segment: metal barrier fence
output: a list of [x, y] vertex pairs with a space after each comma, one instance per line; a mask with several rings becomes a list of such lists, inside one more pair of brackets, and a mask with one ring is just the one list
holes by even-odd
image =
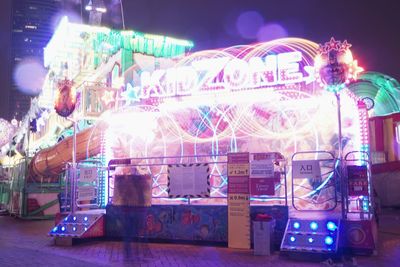
[[10, 204], [11, 192], [11, 181], [12, 177], [11, 174], [12, 166], [6, 166], [2, 165], [1, 167], [0, 165], [0, 210], [8, 210], [9, 202]]
[[58, 202], [57, 195], [61, 189], [61, 184], [59, 179], [43, 178], [39, 180], [31, 179], [28, 172], [27, 168], [30, 158], [22, 158], [11, 166], [3, 166], [0, 173], [3, 178], [0, 184], [0, 196], [3, 208], [7, 210], [11, 215], [23, 218], [28, 218], [41, 219], [53, 217], [58, 210]]
[[[228, 184], [227, 169], [227, 155], [189, 155], [187, 156], [153, 157], [141, 158], [133, 158], [113, 159], [109, 161], [108, 168], [108, 203], [112, 203], [114, 192], [114, 173], [117, 167], [127, 167], [136, 168], [140, 173], [150, 175], [152, 179], [152, 204], [187, 204], [210, 205], [227, 205]], [[181, 165], [183, 164], [208, 164], [210, 171], [210, 196], [199, 198], [192, 197], [170, 198], [168, 195], [168, 165]], [[276, 168], [280, 175], [280, 180], [275, 186], [274, 195], [268, 195], [252, 197], [252, 204], [287, 205], [286, 160], [282, 157], [274, 161]], [[274, 154], [280, 155], [278, 152]]]
[[[338, 206], [338, 193], [340, 187], [337, 179], [339, 162], [330, 151], [304, 151], [304, 152], [295, 152], [292, 157], [292, 175], [291, 179], [292, 201], [292, 206], [299, 211], [323, 211], [333, 210]], [[298, 173], [300, 168], [304, 168], [304, 173]]]
[[[103, 173], [107, 170], [103, 166], [101, 160], [91, 159], [81, 161], [76, 165], [76, 169], [74, 169], [71, 163], [67, 163], [65, 169], [65, 175], [63, 193], [63, 197], [61, 201], [62, 209], [65, 211], [71, 211], [76, 209], [74, 208], [85, 209], [95, 209], [100, 208], [102, 203], [101, 194], [100, 181], [103, 177]], [[77, 175], [73, 175], [75, 171]], [[73, 208], [71, 204], [75, 205]]]
[[[354, 219], [369, 220], [373, 217], [374, 211], [374, 197], [371, 178], [371, 159], [368, 153], [364, 151], [351, 151], [346, 154], [344, 158], [346, 169], [343, 182], [345, 186], [343, 186], [345, 192], [344, 209], [345, 219]], [[350, 177], [349, 167], [354, 165], [360, 173], [355, 173], [355, 177]], [[366, 177], [363, 177], [365, 173]]]

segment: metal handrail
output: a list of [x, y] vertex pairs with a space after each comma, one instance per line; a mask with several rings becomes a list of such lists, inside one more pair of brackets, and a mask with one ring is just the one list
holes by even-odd
[[[365, 166], [367, 170], [368, 195], [367, 198], [368, 212], [360, 211], [362, 212], [354, 211], [349, 211], [349, 206], [351, 201], [349, 196], [348, 187], [348, 175], [345, 176], [346, 178], [344, 182], [346, 185], [345, 196], [346, 200], [344, 204], [345, 213], [345, 217], [347, 220], [347, 214], [359, 214], [361, 219], [365, 219], [363, 214], [367, 213], [367, 219], [371, 219], [374, 213], [373, 208], [374, 198], [372, 186], [371, 175], [371, 165], [372, 165], [369, 153], [366, 151], [350, 151], [345, 155], [344, 159], [346, 163], [353, 162], [359, 162], [364, 163], [360, 166]], [[365, 158], [357, 158], [349, 159], [350, 156], [356, 154], [362, 154], [366, 156]], [[346, 167], [350, 165], [346, 165]]]
[[[161, 166], [179, 164], [200, 163], [198, 159], [205, 158], [210, 158], [216, 161], [212, 161], [204, 162], [202, 163], [217, 164], [227, 164], [227, 160], [220, 160], [218, 157], [227, 158], [227, 154], [215, 154], [213, 155], [187, 155], [177, 156], [155, 157], [131, 158], [125, 158], [113, 159], [109, 161], [107, 168], [108, 173], [107, 178], [109, 181], [112, 177], [112, 173], [117, 166], [145, 167]], [[263, 154], [274, 154], [275, 156], [274, 161], [281, 163], [283, 162], [282, 170], [280, 170], [281, 179], [284, 178], [284, 188], [285, 186], [284, 196], [279, 196], [267, 197], [276, 200], [284, 199], [286, 207], [288, 203], [287, 194], [286, 162], [286, 160], [281, 153], [272, 152]], [[108, 191], [108, 202], [111, 203], [112, 201], [112, 189], [111, 184], [112, 183], [108, 182], [109, 185], [107, 189]], [[226, 199], [228, 196], [211, 196], [206, 199]], [[157, 199], [171, 199], [165, 196], [152, 196], [152, 198]], [[266, 197], [252, 197], [252, 199], [263, 199]], [[155, 162], [149, 163], [152, 160], [159, 160], [161, 163]], [[190, 198], [186, 198], [189, 205], [190, 203]], [[133, 161], [137, 161], [137, 163], [130, 163]], [[194, 159], [194, 163], [190, 161]], [[259, 154], [257, 153], [250, 153], [253, 154]], [[216, 186], [211, 188], [217, 188]], [[195, 199], [200, 199], [198, 198], [192, 198]], [[148, 163], [143, 163], [147, 161]]]
[[[100, 206], [100, 201], [98, 196], [99, 184], [99, 175], [97, 174], [96, 184], [94, 187], [96, 193], [96, 198], [95, 198], [97, 203], [89, 204], [80, 204], [79, 201], [78, 197], [76, 197], [76, 207], [81, 208], [99, 208]], [[102, 161], [100, 160], [95, 160], [89, 159], [91, 160], [85, 160], [78, 162], [77, 166], [77, 170], [78, 170], [84, 166], [81, 165], [88, 164], [92, 164], [95, 165], [91, 167], [97, 167], [97, 172], [101, 171], [102, 168], [98, 168], [102, 166]], [[79, 190], [78, 182], [77, 184], [76, 182], [75, 187], [76, 185], [75, 190], [77, 189]], [[75, 177], [79, 178], [77, 180], [79, 183], [80, 175]], [[74, 192], [78, 193], [77, 191]]]
[[[335, 163], [338, 160], [331, 151], [301, 151], [299, 152], [295, 152], [292, 156], [291, 161], [295, 161], [296, 156], [301, 155], [309, 154], [310, 155], [315, 155], [314, 160], [318, 160], [319, 162], [324, 161], [330, 162], [331, 160], [333, 164], [333, 170], [321, 175], [321, 179], [325, 175], [331, 174], [333, 179], [333, 185], [328, 185], [330, 186], [325, 187], [325, 184], [320, 190], [320, 191], [325, 188], [334, 187], [334, 198], [330, 198], [329, 200], [334, 200], [334, 204], [331, 208], [322, 210], [325, 211], [330, 211], [335, 210], [338, 204], [337, 192], [335, 188], [336, 182], [337, 184], [336, 177], [336, 168]], [[293, 167], [292, 169], [291, 182], [291, 188], [292, 192], [291, 196], [293, 208], [298, 211], [316, 212], [323, 211], [318, 209], [302, 209], [296, 206], [296, 199], [301, 199], [307, 201], [307, 200], [301, 197], [295, 197], [295, 186], [299, 186], [294, 183]], [[318, 154], [321, 155], [326, 154], [327, 158], [318, 159]], [[328, 201], [325, 201], [321, 203], [315, 203], [318, 204], [322, 204]]]

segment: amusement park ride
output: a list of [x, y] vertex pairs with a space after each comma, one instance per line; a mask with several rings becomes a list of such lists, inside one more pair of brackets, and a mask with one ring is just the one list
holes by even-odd
[[[273, 237], [274, 248], [291, 255], [309, 253], [329, 256], [347, 251], [373, 253], [376, 249], [376, 229], [371, 170], [372, 162], [382, 150], [394, 155], [397, 150], [391, 149], [391, 145], [380, 141], [382, 123], [375, 122], [371, 139], [368, 116], [388, 114], [385, 106], [376, 96], [384, 94], [393, 81], [382, 75], [362, 71], [351, 55], [350, 44], [332, 39], [323, 45], [297, 38], [287, 38], [263, 43], [189, 53], [193, 42], [127, 30], [120, 31], [94, 26], [75, 24], [64, 18], [45, 50], [44, 64], [49, 70], [40, 96], [35, 100], [22, 125], [29, 125], [32, 121], [45, 120], [30, 135], [23, 126], [15, 133], [14, 146], [8, 144], [3, 150], [17, 149], [19, 143], [25, 144], [26, 158], [3, 169], [8, 179], [0, 180], [1, 203], [14, 215], [27, 218], [56, 216], [57, 225], [49, 233], [59, 243], [72, 243], [72, 239], [100, 236], [121, 237], [124, 232], [121, 214], [126, 211], [140, 218], [136, 237], [160, 240], [178, 240], [228, 243], [228, 247], [250, 249], [256, 241], [252, 234], [257, 214], [268, 214], [275, 222]], [[372, 81], [373, 74], [383, 80], [381, 87]]]

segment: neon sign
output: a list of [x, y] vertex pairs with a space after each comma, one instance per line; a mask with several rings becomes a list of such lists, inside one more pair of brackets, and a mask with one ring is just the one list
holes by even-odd
[[281, 85], [301, 83], [309, 84], [315, 80], [313, 66], [306, 65], [301, 68], [301, 62], [303, 57], [301, 52], [295, 51], [264, 56], [266, 57], [252, 57], [247, 60], [229, 56], [203, 59], [197, 61], [193, 61], [190, 65], [180, 66], [172, 68], [155, 70], [154, 72], [145, 71], [141, 73], [140, 82], [140, 86], [135, 86], [139, 99], [146, 99], [152, 97], [185, 96], [203, 94], [218, 91], [236, 91], [244, 89], [257, 89]]

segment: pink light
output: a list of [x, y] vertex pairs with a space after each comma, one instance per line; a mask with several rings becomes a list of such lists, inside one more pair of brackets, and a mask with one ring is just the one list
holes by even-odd
[[248, 11], [239, 15], [236, 22], [236, 26], [238, 31], [241, 36], [242, 37], [246, 39], [254, 39], [257, 37], [257, 33], [262, 26], [264, 22], [264, 20], [262, 16], [256, 11]]
[[257, 33], [257, 40], [261, 42], [273, 40], [287, 37], [289, 35], [288, 34], [285, 28], [279, 24], [275, 23], [268, 23], [270, 24], [266, 24], [259, 29]]
[[46, 76], [46, 71], [43, 66], [39, 62], [39, 60], [32, 58], [27, 58], [18, 63], [13, 76], [19, 90], [24, 93], [30, 95], [36, 95], [40, 93]]

